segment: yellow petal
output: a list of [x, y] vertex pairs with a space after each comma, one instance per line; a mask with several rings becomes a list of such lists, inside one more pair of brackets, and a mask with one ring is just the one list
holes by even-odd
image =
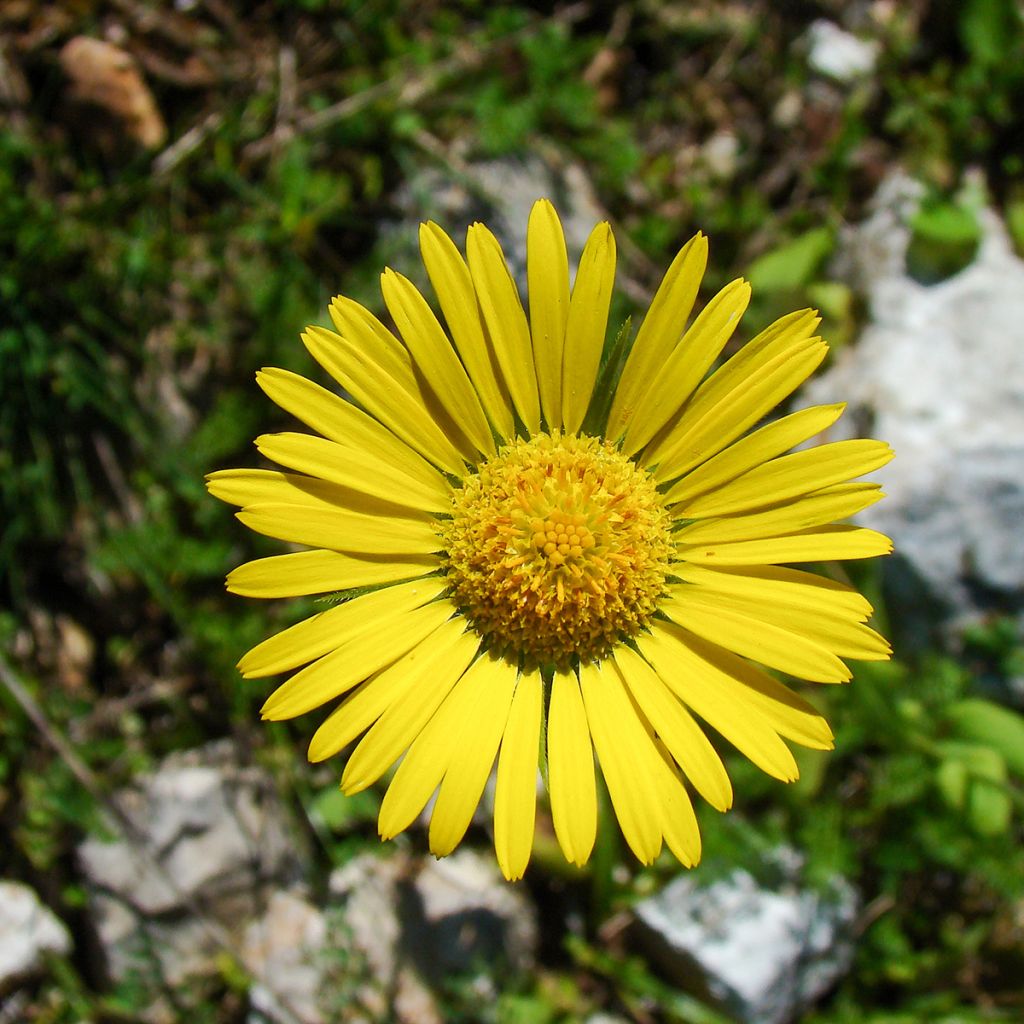
[[[449, 720], [443, 713], [444, 703], [413, 741], [408, 753], [401, 761], [381, 804], [377, 825], [381, 839], [391, 839], [410, 826], [424, 807], [440, 781], [449, 760], [450, 747], [444, 741]], [[424, 685], [456, 686], [473, 658], [477, 648], [464, 628], [462, 635], [453, 636], [450, 630], [444, 630], [451, 649], [431, 651], [429, 679], [422, 671], [414, 674], [411, 680], [389, 670], [386, 681], [383, 673], [351, 697], [352, 713], [358, 718], [330, 745], [339, 751], [338, 739], [345, 739], [345, 745], [359, 734], [353, 726], [361, 723], [372, 724], [371, 713], [379, 708], [377, 717]], [[355, 702], [365, 691], [369, 698], [355, 708]]]
[[839, 656], [870, 660], [886, 660], [892, 653], [886, 640], [863, 623], [865, 616], [860, 610], [854, 611], [829, 599], [838, 596], [822, 589], [770, 581], [766, 579], [731, 579], [727, 573], [690, 566], [679, 574], [690, 582], [670, 587], [670, 593], [682, 601], [695, 592], [709, 604], [722, 606], [802, 635]]
[[725, 515], [763, 507], [867, 474], [885, 465], [893, 456], [892, 450], [881, 441], [855, 439], [835, 442], [783, 456], [754, 468], [730, 483], [691, 501], [680, 503], [674, 513], [690, 518], [700, 518]]
[[485, 334], [470, 271], [454, 243], [437, 224], [427, 223], [420, 226], [421, 255], [456, 347], [490, 421], [501, 438], [512, 438], [515, 429], [510, 398], [492, 344]]
[[402, 699], [393, 702], [359, 743], [346, 765], [341, 782], [343, 791], [348, 794], [357, 792], [376, 781], [411, 744], [469, 665], [479, 648], [480, 637], [462, 620], [463, 631], [444, 653], [443, 661], [437, 664], [434, 671], [416, 687], [405, 690]]
[[[661, 443], [655, 442], [644, 451], [644, 464], [658, 464], [658, 478], [667, 480], [681, 475], [723, 449], [766, 415], [810, 376], [823, 360], [829, 348], [819, 339], [798, 341], [745, 379], [731, 378], [733, 391], [718, 385], [717, 376], [729, 370], [729, 363], [701, 387], [679, 420]], [[715, 399], [705, 399], [704, 390], [720, 392]]]
[[368, 678], [327, 717], [313, 735], [308, 750], [308, 757], [311, 762], [319, 762], [335, 755], [370, 727], [395, 703], [403, 699], [410, 691], [419, 687], [424, 679], [446, 672], [457, 672], [459, 661], [450, 664], [450, 655], [458, 646], [465, 629], [465, 620], [457, 617], [447, 619], [402, 656]]
[[739, 656], [695, 636], [689, 636], [686, 641], [692, 652], [700, 658], [705, 666], [712, 666], [716, 671], [716, 678], [738, 706], [748, 706], [761, 716], [781, 735], [812, 749], [832, 749], [833, 735], [826, 721], [816, 708], [780, 682]]
[[470, 227], [467, 237], [468, 262], [483, 318], [514, 405], [530, 434], [540, 432], [540, 409], [529, 327], [516, 288], [498, 241], [483, 224], [475, 224]]
[[738, 568], [719, 567], [711, 568], [678, 562], [672, 572], [686, 582], [695, 583], [719, 593], [762, 603], [780, 604], [795, 611], [811, 612], [818, 610], [849, 617], [859, 622], [865, 621], [872, 613], [872, 606], [859, 592], [847, 585], [819, 575], [799, 570], [774, 566], [753, 566]]
[[848, 518], [884, 497], [879, 486], [874, 484], [838, 484], [754, 513], [745, 513], [719, 518], [701, 519], [685, 526], [676, 533], [677, 542], [685, 544], [718, 543], [771, 537]]
[[360, 557], [327, 550], [311, 550], [267, 557], [243, 564], [228, 574], [226, 584], [229, 592], [249, 597], [264, 598], [292, 597], [328, 593], [413, 579], [437, 570], [440, 566], [439, 560], [431, 555], [415, 557]]
[[488, 455], [495, 453], [492, 434], [478, 397], [448, 338], [422, 295], [406, 277], [387, 269], [381, 277], [382, 293], [390, 313], [416, 365], [441, 404], [461, 431], [475, 447], [476, 451]]
[[573, 288], [568, 317], [562, 365], [562, 425], [567, 433], [576, 433], [581, 425], [590, 402], [606, 337], [608, 314], [614, 282], [616, 259], [615, 241], [609, 225], [603, 222], [594, 228], [583, 251]]
[[639, 637], [637, 643], [640, 651], [666, 684], [695, 712], [766, 773], [785, 781], [794, 781], [798, 776], [797, 765], [791, 752], [762, 713], [744, 700], [739, 682], [696, 654], [690, 645], [690, 634], [670, 623], [655, 622], [650, 634]]
[[527, 264], [530, 323], [534, 357], [544, 417], [549, 427], [562, 423], [562, 362], [570, 300], [567, 252], [563, 231], [556, 212], [549, 200], [539, 199], [532, 208], [527, 229]]
[[813, 528], [778, 537], [729, 543], [686, 546], [678, 545], [678, 556], [686, 561], [718, 566], [771, 564], [867, 558], [890, 553], [893, 547], [890, 538], [875, 531], [848, 525], [834, 525]]
[[429, 834], [430, 851], [437, 856], [445, 856], [458, 845], [470, 824], [493, 766], [505, 727], [516, 685], [516, 672], [502, 659], [486, 654], [476, 661], [460, 682], [465, 691], [465, 700], [461, 707], [461, 717], [453, 723], [450, 736], [436, 740], [441, 746], [449, 749], [449, 763], [432, 812]]
[[679, 773], [665, 747], [654, 735], [649, 735], [659, 755], [659, 761], [655, 773], [662, 830], [665, 842], [676, 857], [685, 867], [694, 867], [701, 859], [701, 842], [699, 828], [693, 806]]
[[289, 670], [318, 658], [366, 631], [376, 628], [377, 624], [405, 614], [432, 601], [444, 590], [445, 582], [439, 578], [433, 577], [387, 587], [353, 599], [310, 617], [265, 640], [249, 651], [238, 663], [238, 669], [245, 678], [256, 678]]
[[639, 330], [626, 362], [612, 403], [606, 437], [614, 441], [620, 438], [645, 400], [652, 379], [661, 371], [683, 334], [706, 267], [708, 250], [707, 238], [698, 233], [680, 250], [663, 279]]
[[758, 619], [737, 610], [735, 605], [713, 597], [701, 598], [699, 586], [673, 587], [673, 597], [660, 605], [660, 610], [674, 622], [691, 632], [712, 642], [768, 666], [804, 679], [825, 683], [846, 682], [853, 674], [841, 660], [825, 648], [802, 635]]
[[255, 440], [257, 448], [266, 458], [295, 470], [393, 503], [431, 512], [450, 512], [452, 489], [440, 476], [427, 488], [416, 479], [407, 475], [387, 460], [366, 453], [357, 448], [345, 447], [327, 439], [300, 433], [263, 434]]
[[264, 719], [279, 720], [295, 717], [331, 701], [398, 659], [421, 642], [457, 611], [449, 602], [442, 600], [433, 602], [415, 610], [377, 622], [373, 629], [362, 632], [320, 659], [295, 674], [271, 694], [261, 710]]
[[720, 353], [737, 327], [750, 298], [750, 286], [742, 279], [729, 284], [712, 299], [696, 319], [676, 348], [652, 378], [647, 391], [625, 433], [622, 447], [625, 454], [630, 455], [640, 450], [685, 403]]
[[329, 307], [329, 313], [339, 334], [350, 341], [357, 343], [366, 353], [372, 353], [374, 359], [386, 373], [400, 383], [408, 390], [414, 390], [414, 378], [411, 356], [396, 336], [371, 312], [353, 299], [340, 295], [333, 298]]
[[494, 838], [497, 860], [506, 879], [513, 881], [524, 875], [532, 850], [536, 808], [536, 792], [542, 709], [542, 678], [537, 670], [520, 676], [512, 702], [499, 754], [495, 795], [494, 820]]
[[[837, 405], [811, 407], [781, 418], [741, 439], [685, 476], [670, 488], [666, 495], [666, 504], [685, 503], [698, 495], [706, 493], [736, 478], [825, 430], [837, 420], [846, 406], [842, 403]], [[663, 480], [660, 468], [654, 468], [655, 479]]]
[[310, 546], [366, 554], [401, 555], [430, 553], [439, 550], [439, 541], [431, 521], [354, 513], [344, 509], [268, 502], [249, 506], [235, 514], [240, 521], [254, 531], [283, 541]]
[[403, 441], [443, 471], [459, 477], [464, 470], [464, 460], [450, 440], [445, 436], [428, 408], [424, 397], [403, 374], [400, 380], [389, 374], [388, 369], [395, 369], [394, 364], [381, 362], [379, 353], [365, 347], [374, 337], [367, 328], [365, 337], [351, 341], [322, 328], [310, 327], [301, 337], [311, 354], [359, 403]]
[[[438, 397], [426, 383], [422, 375], [414, 365], [411, 354], [397, 337], [372, 313], [357, 302], [344, 296], [336, 296], [332, 301], [329, 312], [341, 336], [367, 356], [375, 366], [389, 377], [407, 394], [416, 397], [437, 427], [439, 434], [457, 448], [456, 439], [465, 440]], [[469, 458], [473, 453], [468, 449], [464, 454]]]
[[[721, 373], [716, 375], [716, 387], [731, 390], [733, 382], [747, 380], [766, 359], [771, 359], [780, 351], [788, 347], [790, 340], [802, 338], [809, 339], [814, 335], [822, 320], [815, 309], [803, 309], [783, 316], [775, 321], [748, 342], [729, 360]], [[710, 400], [716, 392], [713, 387], [705, 395]]]
[[580, 681], [587, 717], [599, 763], [624, 837], [638, 859], [645, 864], [651, 864], [661, 850], [661, 809], [658, 802], [658, 790], [652, 762], [658, 755], [630, 699], [625, 683], [613, 662], [606, 662], [600, 665], [592, 663], [580, 666]]
[[628, 647], [622, 645], [616, 651], [614, 659], [635, 700], [671, 755], [680, 766], [700, 794], [716, 809], [724, 811], [731, 807], [733, 798], [731, 783], [721, 759], [701, 728], [647, 662]]
[[597, 816], [596, 786], [591, 738], [578, 680], [574, 672], [557, 672], [553, 680], [547, 726], [548, 784], [554, 829], [563, 854], [569, 862], [581, 866], [589, 859], [596, 838]]
[[[778, 319], [740, 349], [700, 385], [678, 415], [668, 423], [643, 452], [643, 465], [661, 464], [676, 457], [669, 454], [683, 437], [691, 432], [712, 410], [717, 409], [727, 425], [732, 428], [734, 420], [748, 412], [749, 392], [762, 390], [761, 401], [765, 400], [762, 388], [762, 378], [773, 375], [797, 361], [800, 354], [821, 349], [821, 338], [812, 336], [820, 320], [811, 309]], [[741, 433], [745, 427], [739, 429], [720, 445], [718, 451]], [[777, 402], [764, 407], [764, 412], [770, 411]]]
[[257, 383], [275, 403], [329, 439], [350, 448], [357, 449], [393, 466], [397, 470], [414, 479], [423, 487], [436, 489], [445, 485], [444, 477], [419, 454], [396, 437], [390, 430], [345, 399], [290, 371], [274, 368], [264, 368], [256, 374]]
[[679, 780], [671, 775], [667, 770], [659, 781], [660, 793], [659, 798], [663, 808], [663, 831], [666, 844], [684, 867], [692, 868], [700, 862], [702, 849], [701, 839], [698, 824], [689, 795]]
[[[415, 368], [410, 353], [398, 338], [370, 311], [354, 300], [339, 295], [332, 300], [329, 311], [340, 336], [350, 345], [355, 347], [367, 363], [371, 365], [375, 376], [383, 375], [406, 394], [414, 397], [425, 410], [436, 428], [435, 435], [454, 448], [468, 444], [442, 404]], [[472, 451], [469, 447], [461, 456], [472, 457]], [[323, 329], [310, 327], [310, 332]], [[370, 406], [366, 408], [377, 415]]]
[[[359, 496], [333, 483], [300, 475], [261, 469], [229, 469], [212, 472], [206, 476], [207, 488], [211, 495], [227, 503], [240, 507], [270, 502], [324, 508], [348, 508], [350, 502], [359, 500]], [[380, 509], [380, 502], [365, 505], [366, 511]]]

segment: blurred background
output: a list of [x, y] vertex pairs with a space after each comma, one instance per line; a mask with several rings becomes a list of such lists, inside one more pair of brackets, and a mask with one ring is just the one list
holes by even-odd
[[[628, 1], [619, 4], [365, 0], [67, 0], [4, 0], [0, 15], [0, 1022], [378, 1022], [952, 1024], [1024, 1020], [1024, 639], [1024, 262], [1024, 8], [1015, 0]], [[340, 764], [306, 765], [303, 752], [316, 719], [260, 724], [266, 685], [240, 680], [233, 664], [246, 649], [317, 605], [251, 601], [224, 594], [225, 571], [281, 547], [247, 532], [203, 490], [204, 472], [257, 463], [252, 437], [291, 425], [255, 388], [254, 370], [274, 364], [318, 377], [297, 338], [339, 291], [381, 310], [376, 277], [386, 263], [421, 282], [416, 224], [433, 217], [459, 240], [472, 219], [487, 219], [521, 273], [527, 210], [539, 195], [557, 203], [575, 255], [595, 220], [611, 219], [621, 255], [614, 323], [640, 313], [677, 248], [699, 228], [711, 236], [711, 265], [702, 298], [741, 273], [755, 286], [743, 339], [791, 308], [820, 307], [833, 354], [826, 370], [796, 401], [850, 400], [844, 430], [890, 441], [898, 458], [881, 476], [891, 495], [870, 521], [895, 535], [898, 557], [852, 569], [897, 648], [893, 663], [858, 666], [852, 685], [810, 690], [838, 733], [835, 753], [799, 752], [802, 780], [786, 788], [730, 757], [737, 806], [725, 817], [700, 807], [705, 861], [686, 873], [669, 856], [643, 869], [608, 829], [585, 871], [562, 863], [542, 806], [534, 861], [523, 884], [505, 885], [494, 868], [486, 805], [457, 856], [434, 862], [420, 826], [382, 848], [374, 831], [379, 792], [340, 796]]]

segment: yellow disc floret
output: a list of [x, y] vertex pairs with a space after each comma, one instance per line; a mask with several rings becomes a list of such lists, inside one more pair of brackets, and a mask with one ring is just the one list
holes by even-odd
[[669, 519], [651, 477], [607, 442], [595, 438], [552, 433], [509, 443], [454, 491], [451, 519], [441, 525], [451, 597], [494, 650], [538, 664], [566, 665], [576, 657], [583, 662], [600, 659], [620, 640], [636, 634], [647, 622], [664, 590], [670, 550]]

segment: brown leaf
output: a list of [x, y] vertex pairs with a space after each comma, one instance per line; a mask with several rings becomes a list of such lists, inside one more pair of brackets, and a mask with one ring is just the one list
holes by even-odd
[[60, 54], [61, 67], [70, 80], [69, 98], [75, 102], [99, 108], [113, 119], [130, 138], [146, 148], [157, 148], [165, 142], [167, 131], [164, 121], [133, 57], [112, 43], [78, 35], [65, 45]]

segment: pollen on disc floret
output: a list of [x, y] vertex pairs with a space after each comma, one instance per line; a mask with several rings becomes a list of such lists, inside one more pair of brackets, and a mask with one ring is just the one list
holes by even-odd
[[492, 648], [514, 658], [558, 666], [600, 659], [618, 642], [639, 632], [653, 613], [664, 590], [671, 547], [668, 517], [652, 478], [609, 443], [597, 438], [553, 433], [511, 442], [469, 476], [454, 493], [451, 518], [440, 525], [451, 597]]

